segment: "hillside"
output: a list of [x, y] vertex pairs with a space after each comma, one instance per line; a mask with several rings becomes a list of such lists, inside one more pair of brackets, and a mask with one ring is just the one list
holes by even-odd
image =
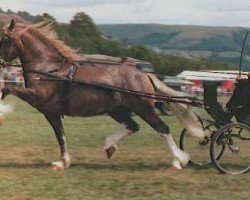
[[241, 46], [240, 42], [242, 34], [247, 30], [245, 28], [229, 27], [216, 27], [194, 26], [175, 26], [155, 24], [119, 24], [117, 25], [98, 25], [99, 29], [105, 34], [112, 37], [128, 42], [140, 44], [144, 44], [149, 45], [163, 49], [184, 49], [188, 50], [192, 49], [199, 50], [223, 51], [238, 50]]
[[[178, 55], [190, 58], [206, 58], [217, 61], [222, 61], [236, 65], [238, 64], [240, 49], [241, 51], [242, 43], [246, 31], [250, 29], [239, 27], [217, 27], [195, 26], [174, 25], [176, 26], [156, 24], [117, 24], [115, 25], [99, 25], [98, 27], [105, 35], [122, 41], [128, 44], [135, 44], [146, 45], [165, 54]], [[246, 53], [250, 55], [250, 41], [248, 38], [246, 48]], [[244, 56], [246, 65], [250, 58]]]
[[0, 22], [4, 24], [8, 23], [13, 19], [18, 22], [27, 23], [31, 23], [35, 18], [36, 17], [31, 15], [27, 12], [23, 11], [19, 11], [16, 13], [10, 10], [10, 9], [6, 11], [3, 11], [0, 7]]

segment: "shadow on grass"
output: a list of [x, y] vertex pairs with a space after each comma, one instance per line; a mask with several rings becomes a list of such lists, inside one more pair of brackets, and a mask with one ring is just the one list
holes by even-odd
[[[72, 163], [70, 167], [70, 168], [74, 169], [78, 168], [96, 170], [115, 170], [119, 171], [138, 170], [150, 170], [155, 171], [153, 170], [168, 169], [172, 167], [173, 166], [169, 163], [165, 163], [161, 162], [157, 163], [135, 162], [127, 162], [125, 163]], [[0, 163], [0, 169], [3, 168], [7, 168], [26, 169], [45, 169], [50, 167], [50, 163], [26, 163], [28, 164], [21, 163], [10, 162], [6, 163]], [[215, 167], [211, 164], [205, 165], [204, 166], [200, 166], [192, 164], [187, 164], [189, 165], [184, 168], [199, 170], [197, 171], [213, 169]]]
[[207, 170], [215, 168], [215, 166], [211, 163], [209, 164], [199, 165], [191, 163], [190, 163], [186, 166], [189, 168], [195, 169], [198, 170]]
[[[132, 170], [153, 170], [166, 169], [172, 166], [170, 164], [162, 163], [158, 163], [154, 164], [139, 162], [132, 162], [130, 163], [115, 163], [117, 164], [111, 163], [72, 163], [70, 167], [71, 168], [73, 169], [78, 168], [86, 169], [99, 170], [119, 170], [117, 171], [125, 170], [123, 171]], [[0, 169], [3, 168], [11, 168], [22, 169], [26, 169], [31, 168], [29, 169], [49, 168], [51, 164], [47, 163], [31, 163], [33, 164], [27, 163], [28, 164], [21, 163], [9, 162], [7, 163], [0, 163]]]
[[157, 170], [170, 168], [172, 166], [169, 164], [163, 163], [159, 163], [151, 164], [153, 163], [135, 162], [131, 162], [127, 163], [115, 163], [117, 164], [111, 163], [82, 163], [72, 164], [71, 167], [74, 168], [81, 168], [97, 170], [115, 170], [119, 171], [136, 170]]
[[[107, 169], [120, 171], [125, 170], [123, 171], [130, 170], [150, 170], [154, 171], [155, 170], [168, 169], [172, 168], [172, 167], [171, 163], [167, 163], [163, 162], [155, 163], [135, 162], [130, 162], [128, 163], [116, 163], [118, 164], [110, 163], [82, 163], [72, 164], [71, 167], [77, 168], [81, 168], [97, 170], [107, 170]], [[203, 165], [201, 166], [189, 163], [184, 169], [191, 169], [199, 171], [205, 171], [213, 169], [215, 169], [215, 166], [212, 164]]]
[[7, 163], [0, 163], [0, 169], [3, 168], [8, 168], [23, 169], [29, 169], [27, 168], [33, 169], [44, 168], [48, 168], [49, 166], [49, 164], [47, 163], [26, 163], [28, 164], [20, 163], [9, 162]]

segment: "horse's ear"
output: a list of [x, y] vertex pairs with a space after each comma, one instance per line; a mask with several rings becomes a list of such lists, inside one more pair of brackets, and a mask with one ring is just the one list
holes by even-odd
[[12, 19], [10, 25], [8, 29], [11, 31], [14, 29], [15, 25], [15, 21], [16, 20]]

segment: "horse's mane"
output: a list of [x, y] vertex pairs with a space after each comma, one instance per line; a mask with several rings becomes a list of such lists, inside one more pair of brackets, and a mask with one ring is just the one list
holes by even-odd
[[16, 26], [16, 28], [20, 28], [19, 34], [20, 36], [28, 32], [35, 34], [39, 37], [43, 37], [43, 41], [44, 41], [55, 48], [62, 56], [71, 61], [75, 61], [80, 59], [83, 60], [84, 56], [79, 56], [81, 55], [77, 54], [77, 51], [66, 45], [63, 41], [59, 40], [57, 35], [53, 29], [52, 31], [52, 26], [51, 24], [47, 24], [46, 26], [46, 22], [39, 22], [41, 23], [31, 24], [17, 23]]

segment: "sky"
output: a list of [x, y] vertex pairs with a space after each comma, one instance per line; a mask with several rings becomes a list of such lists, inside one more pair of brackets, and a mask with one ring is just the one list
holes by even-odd
[[0, 6], [5, 12], [8, 8], [14, 11], [26, 11], [34, 15], [42, 14], [46, 12], [53, 16], [60, 22], [69, 22], [77, 12], [84, 12], [91, 16], [95, 23], [100, 24], [129, 23], [154, 23], [167, 24], [194, 25], [217, 26], [239, 26], [250, 27], [250, 0], [0, 0]]

